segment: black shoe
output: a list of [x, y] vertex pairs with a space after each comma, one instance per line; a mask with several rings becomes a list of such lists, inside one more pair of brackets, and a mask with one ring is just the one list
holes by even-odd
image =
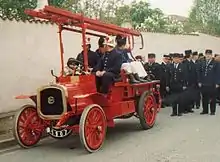
[[136, 84], [141, 82], [137, 80], [136, 80], [133, 74], [129, 74], [129, 76], [128, 74], [129, 80], [131, 84]]
[[134, 74], [133, 75], [137, 81], [143, 82], [147, 82], [147, 80], [145, 80], [139, 77], [140, 76], [136, 73]]
[[144, 82], [149, 82], [149, 81], [141, 77], [139, 78]]
[[187, 111], [190, 113], [194, 113], [194, 111], [192, 110]]
[[174, 113], [173, 113], [169, 116], [173, 117], [178, 115]]
[[179, 113], [178, 116], [183, 116], [183, 114], [181, 113]]
[[211, 112], [210, 115], [215, 115], [215, 112]]
[[202, 115], [209, 114], [207, 112], [203, 112], [199, 113]]

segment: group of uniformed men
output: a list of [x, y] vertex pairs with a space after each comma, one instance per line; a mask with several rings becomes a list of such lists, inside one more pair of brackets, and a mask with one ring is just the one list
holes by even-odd
[[[193, 108], [200, 109], [200, 102], [202, 99], [202, 106], [203, 110], [201, 113], [201, 115], [209, 113], [209, 104], [210, 106], [210, 115], [215, 115], [216, 109], [216, 101], [220, 95], [219, 91], [220, 81], [220, 63], [219, 59], [220, 55], [216, 54], [213, 57], [213, 51], [209, 49], [205, 50], [205, 56], [201, 52], [199, 55], [197, 51], [187, 50], [185, 52], [185, 57], [183, 54], [175, 53], [167, 55], [164, 55], [162, 64], [155, 63], [155, 54], [148, 54], [149, 61], [146, 65], [148, 68], [149, 73], [154, 74], [156, 79], [160, 79], [161, 83], [161, 94], [162, 98], [166, 98], [167, 96], [171, 96], [176, 99], [171, 103], [172, 107], [172, 112], [171, 116], [181, 116], [186, 113], [193, 113]], [[163, 107], [166, 105], [162, 105]]]
[[[162, 64], [156, 63], [156, 55], [152, 53], [148, 53], [148, 60], [146, 63], [141, 56], [137, 56], [134, 58], [127, 46], [126, 37], [117, 35], [115, 39], [108, 37], [100, 37], [98, 43], [99, 47], [94, 53], [91, 49], [90, 39], [86, 39], [86, 44], [88, 56], [88, 64], [91, 71], [96, 76], [97, 90], [107, 96], [110, 85], [114, 83], [115, 79], [120, 76], [121, 69], [125, 70], [129, 78], [130, 82], [136, 84], [142, 82], [147, 82], [150, 80], [160, 80], [161, 85], [160, 87], [161, 97], [165, 99], [168, 95], [179, 96], [171, 103], [172, 107], [172, 112], [171, 116], [182, 116], [183, 113], [193, 113], [194, 105], [199, 110], [201, 97], [202, 95], [202, 104], [203, 110], [200, 114], [208, 114], [208, 105], [210, 105], [210, 114], [215, 116], [216, 106], [216, 101], [218, 94], [217, 92], [220, 84], [220, 63], [219, 55], [213, 56], [212, 50], [207, 49], [204, 56], [202, 53], [198, 54], [198, 52], [192, 52], [192, 50], [186, 50], [185, 55], [177, 53], [166, 55], [164, 55]], [[74, 58], [70, 58], [67, 63], [67, 68], [66, 73], [69, 73], [71, 68], [75, 65]], [[75, 58], [80, 62], [84, 63], [83, 51]], [[193, 97], [184, 97], [184, 94], [188, 96], [190, 93], [185, 93], [190, 90], [197, 93], [192, 93], [197, 98]], [[189, 99], [193, 98], [193, 100]]]

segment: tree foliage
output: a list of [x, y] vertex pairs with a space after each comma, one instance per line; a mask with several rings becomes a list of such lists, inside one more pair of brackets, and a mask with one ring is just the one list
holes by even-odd
[[189, 20], [187, 25], [190, 26], [193, 31], [203, 32], [209, 34], [220, 35], [220, 1], [218, 0], [195, 0], [194, 3], [194, 4], [189, 16]]
[[[122, 25], [124, 23], [131, 23], [134, 28], [139, 29], [147, 29], [148, 31], [155, 32], [180, 33], [184, 33], [184, 27], [183, 23], [178, 21], [173, 20], [165, 16], [163, 12], [159, 8], [152, 9], [149, 3], [145, 1], [140, 1], [138, 2], [134, 1], [129, 5], [123, 5], [124, 0], [48, 0], [49, 5], [51, 5], [62, 8], [72, 11], [76, 13], [80, 12], [89, 17], [102, 20], [109, 23], [113, 23], [118, 25]], [[29, 17], [23, 13], [26, 8], [35, 8], [37, 4], [37, 0], [0, 0], [0, 14], [9, 18], [27, 19]]]

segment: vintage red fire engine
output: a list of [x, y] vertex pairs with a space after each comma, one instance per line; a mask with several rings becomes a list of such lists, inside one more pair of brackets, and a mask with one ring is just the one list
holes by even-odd
[[76, 14], [57, 8], [50, 6], [45, 6], [43, 10], [38, 11], [32, 10], [25, 10], [26, 14], [35, 17], [41, 18], [57, 24], [60, 44], [61, 62], [61, 75], [57, 77], [53, 73], [57, 82], [42, 86], [38, 89], [36, 95], [22, 95], [15, 97], [18, 99], [24, 99], [29, 98], [33, 101], [34, 105], [25, 105], [20, 109], [15, 118], [14, 136], [20, 146], [24, 148], [29, 148], [37, 144], [41, 138], [42, 134], [46, 132], [52, 137], [59, 139], [63, 139], [73, 133], [78, 133], [82, 144], [88, 152], [94, 152], [100, 149], [105, 139], [107, 127], [115, 127], [114, 119], [118, 118], [122, 119], [136, 116], [140, 121], [141, 126], [145, 130], [153, 127], [160, 108], [161, 101], [159, 91], [159, 81], [150, 81], [145, 83], [133, 84], [129, 84], [127, 76], [122, 71], [121, 78], [111, 88], [107, 98], [102, 94], [97, 92], [96, 87], [95, 75], [88, 73], [88, 57], [86, 51], [84, 53], [84, 67], [85, 71], [84, 75], [77, 75], [67, 76], [63, 75], [64, 69], [64, 56], [62, 38], [62, 31], [66, 30], [82, 34], [83, 48], [86, 49], [86, 35], [98, 36], [113, 35], [122, 35], [127, 37], [132, 48], [134, 44], [134, 36], [141, 37], [143, 49], [143, 37], [138, 31], [109, 24], [104, 23], [93, 19], [87, 18], [80, 14]]

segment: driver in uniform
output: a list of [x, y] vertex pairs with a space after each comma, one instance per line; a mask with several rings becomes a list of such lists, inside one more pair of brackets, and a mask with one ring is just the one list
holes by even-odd
[[98, 64], [93, 70], [94, 74], [95, 72], [97, 88], [98, 92], [104, 93], [106, 97], [107, 95], [110, 87], [114, 82], [115, 78], [120, 75], [120, 73], [122, 62], [122, 56], [118, 53], [117, 52], [114, 47], [115, 47], [115, 43], [113, 38], [107, 37], [106, 39], [105, 37], [105, 42], [103, 43], [105, 47], [105, 53], [103, 57], [100, 60]]
[[[99, 54], [91, 50], [91, 46], [90, 39], [89, 37], [87, 38], [86, 39], [86, 45], [88, 57], [88, 65], [91, 71], [96, 65], [97, 65], [100, 59], [100, 58]], [[84, 63], [84, 58], [83, 53], [85, 51], [80, 52], [82, 53], [79, 53], [76, 59], [77, 60], [83, 63]], [[82, 45], [83, 47], [83, 44]]]

